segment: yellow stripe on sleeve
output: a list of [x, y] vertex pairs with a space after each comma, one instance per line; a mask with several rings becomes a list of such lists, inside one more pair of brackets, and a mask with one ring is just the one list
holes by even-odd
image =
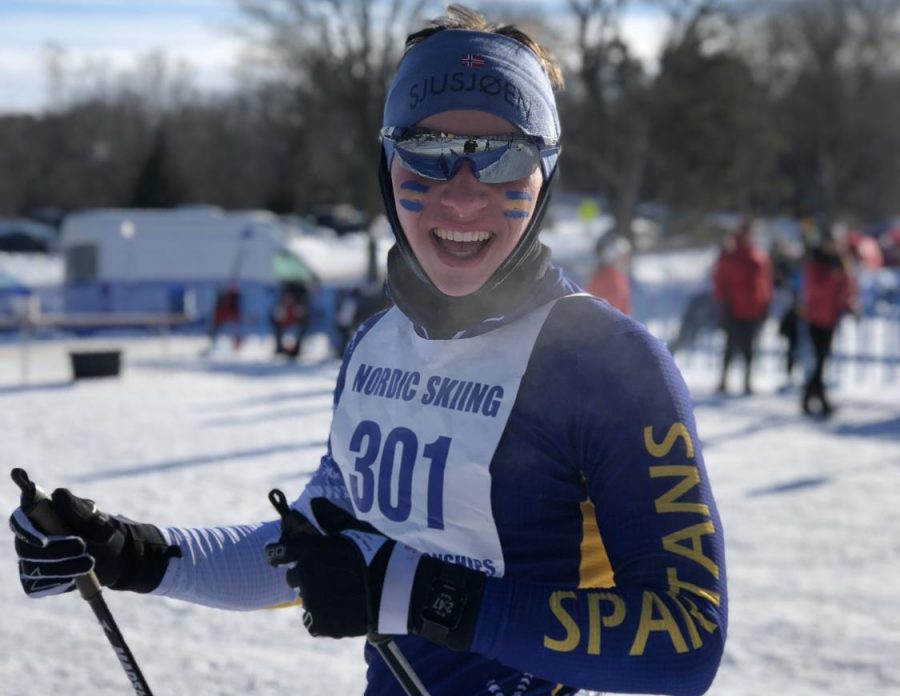
[[596, 520], [595, 507], [589, 499], [581, 502], [580, 506], [583, 524], [583, 535], [580, 547], [579, 582], [578, 588], [607, 588], [615, 586], [614, 575]]

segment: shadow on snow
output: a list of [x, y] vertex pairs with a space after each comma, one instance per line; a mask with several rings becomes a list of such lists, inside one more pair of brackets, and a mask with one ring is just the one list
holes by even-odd
[[828, 477], [811, 477], [807, 478], [802, 478], [770, 486], [754, 489], [748, 492], [748, 497], [756, 497], [777, 494], [788, 493], [800, 490], [818, 487], [827, 483], [832, 479]]
[[153, 464], [96, 471], [77, 478], [76, 482], [85, 483], [121, 478], [128, 478], [160, 473], [189, 468], [216, 465], [238, 460], [251, 459], [287, 453], [300, 452], [311, 449], [323, 451], [328, 443], [324, 441], [296, 444], [281, 444], [264, 447], [183, 458], [160, 462]]
[[282, 420], [298, 420], [307, 416], [330, 412], [331, 406], [330, 402], [320, 407], [312, 407], [300, 409], [283, 409], [278, 411], [242, 416], [237, 415], [231, 416], [222, 416], [210, 418], [200, 425], [204, 428], [217, 428], [241, 426], [245, 426]]
[[64, 380], [60, 381], [32, 384], [25, 384], [0, 386], [0, 397], [7, 396], [13, 396], [26, 393], [45, 391], [60, 391], [67, 390], [73, 387], [75, 383], [74, 380]]
[[297, 375], [310, 376], [317, 375], [334, 377], [339, 362], [331, 358], [313, 363], [296, 363], [274, 362], [270, 360], [257, 360], [244, 362], [205, 360], [194, 358], [154, 358], [129, 360], [128, 365], [143, 369], [167, 372], [215, 373], [254, 378], [278, 377], [286, 375]]

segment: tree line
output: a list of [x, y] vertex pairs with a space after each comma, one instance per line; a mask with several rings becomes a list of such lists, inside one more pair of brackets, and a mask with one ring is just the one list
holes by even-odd
[[[563, 64], [567, 87], [558, 97], [564, 130], [560, 185], [563, 192], [602, 197], [621, 234], [628, 236], [639, 204], [651, 201], [669, 211], [668, 219], [689, 230], [710, 210], [766, 215], [781, 214], [866, 225], [900, 213], [900, 92], [900, 0], [654, 0], [665, 17], [665, 37], [656, 63], [641, 62], [622, 30], [628, 13], [637, 7], [628, 0], [569, 0], [541, 6], [470, 2], [492, 20], [514, 21], [552, 49]], [[382, 103], [407, 32], [442, 9], [428, 0], [307, 0], [237, 0], [246, 47], [243, 80], [231, 93], [214, 95], [195, 89], [189, 70], [160, 54], [145, 55], [131, 74], [114, 78], [104, 65], [75, 66], [63, 48], [48, 49], [47, 70], [53, 89], [49, 106], [42, 113], [0, 115], [0, 216], [27, 215], [42, 210], [68, 211], [99, 206], [159, 207], [200, 202], [231, 208], [260, 208], [304, 214], [319, 204], [349, 203], [374, 215], [381, 205], [376, 176]]]

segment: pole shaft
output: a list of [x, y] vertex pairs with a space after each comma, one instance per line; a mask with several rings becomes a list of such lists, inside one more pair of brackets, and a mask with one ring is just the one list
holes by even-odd
[[394, 640], [387, 636], [379, 636], [370, 635], [368, 639], [370, 644], [376, 649], [408, 696], [430, 696], [428, 690], [421, 681], [413, 668], [399, 649]]
[[115, 621], [101, 593], [97, 592], [88, 602], [102, 628], [137, 696], [152, 696], [152, 693], [135, 659]]

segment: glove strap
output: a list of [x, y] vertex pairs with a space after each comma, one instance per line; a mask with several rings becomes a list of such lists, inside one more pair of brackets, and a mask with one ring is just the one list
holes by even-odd
[[385, 572], [378, 616], [378, 633], [382, 635], [404, 635], [408, 633], [408, 621], [410, 601], [414, 579], [421, 554], [408, 546], [398, 543], [393, 550]]
[[158, 587], [166, 572], [170, 559], [183, 557], [180, 547], [168, 544], [165, 537], [158, 528], [150, 524], [126, 522], [115, 518], [111, 521], [121, 528], [126, 540], [121, 555], [116, 561], [120, 569], [118, 576], [109, 585], [110, 589], [131, 591], [141, 593], [150, 593]]

